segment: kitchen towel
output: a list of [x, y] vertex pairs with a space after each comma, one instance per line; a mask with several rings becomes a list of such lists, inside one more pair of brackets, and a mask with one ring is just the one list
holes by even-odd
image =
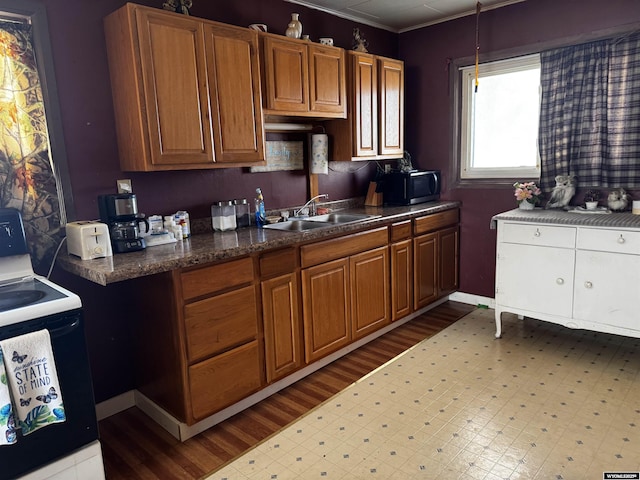
[[66, 418], [49, 333], [47, 329], [42, 330], [0, 341], [0, 347], [4, 353], [4, 361], [9, 387], [13, 400], [17, 424], [23, 436], [27, 435], [45, 426], [55, 423], [63, 422]]
[[9, 445], [15, 443], [17, 438], [15, 426], [15, 421], [13, 407], [11, 400], [3, 358], [2, 351], [0, 349], [0, 445]]

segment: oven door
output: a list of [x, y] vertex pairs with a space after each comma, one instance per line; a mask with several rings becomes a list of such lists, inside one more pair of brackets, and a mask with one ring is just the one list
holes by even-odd
[[50, 334], [55, 362], [65, 407], [66, 421], [41, 428], [24, 437], [18, 433], [17, 443], [0, 447], [0, 479], [9, 479], [17, 477], [67, 455], [99, 438], [90, 368], [84, 334], [82, 310], [75, 310], [17, 323], [0, 328], [0, 339], [10, 338], [46, 328]]

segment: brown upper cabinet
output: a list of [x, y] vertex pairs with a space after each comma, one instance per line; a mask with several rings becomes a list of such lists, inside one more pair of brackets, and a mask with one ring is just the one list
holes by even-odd
[[347, 78], [349, 99], [347, 119], [326, 122], [327, 131], [333, 138], [331, 160], [379, 160], [401, 158], [404, 152], [404, 65], [402, 61], [358, 52], [348, 51], [347, 56]]
[[265, 33], [260, 35], [263, 53], [264, 99], [265, 114], [280, 116], [296, 116], [322, 118], [346, 118], [347, 107], [346, 94], [345, 53], [344, 49], [322, 45], [272, 34]]
[[261, 96], [257, 33], [251, 30], [129, 3], [105, 18], [105, 30], [121, 166], [124, 171], [149, 171], [216, 168], [234, 166], [260, 165], [264, 163], [264, 132]]

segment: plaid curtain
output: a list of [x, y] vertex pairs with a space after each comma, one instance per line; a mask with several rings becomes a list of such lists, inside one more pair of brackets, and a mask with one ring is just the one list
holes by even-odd
[[550, 191], [555, 185], [555, 175], [575, 175], [580, 187], [640, 188], [640, 32], [625, 37], [605, 40], [542, 52], [541, 57], [541, 85], [542, 91], [539, 133], [539, 147], [541, 162], [541, 176], [540, 185], [543, 190]]

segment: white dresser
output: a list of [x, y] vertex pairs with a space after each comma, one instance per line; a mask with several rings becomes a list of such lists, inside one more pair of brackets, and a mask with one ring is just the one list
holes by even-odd
[[495, 297], [496, 337], [501, 337], [501, 313], [507, 312], [552, 322], [571, 328], [585, 329], [636, 337], [640, 337], [640, 216], [629, 213], [591, 214], [539, 209], [528, 211], [515, 209], [495, 216], [492, 220], [492, 227], [497, 229], [497, 253]]

